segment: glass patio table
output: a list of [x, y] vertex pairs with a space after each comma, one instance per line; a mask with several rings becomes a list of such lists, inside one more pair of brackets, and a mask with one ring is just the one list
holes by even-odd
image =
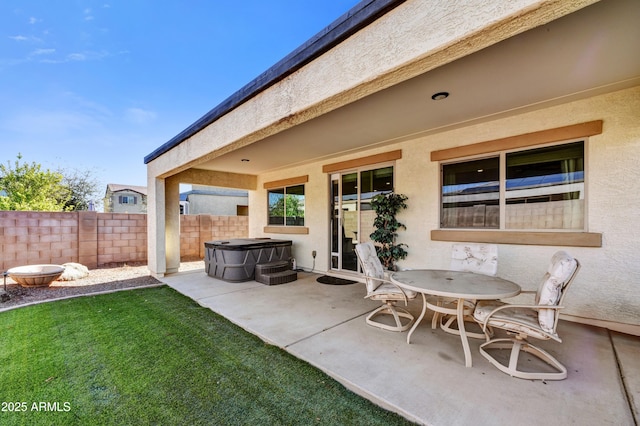
[[[457, 299], [457, 306], [456, 310], [459, 332], [465, 356], [465, 367], [472, 367], [472, 361], [467, 334], [464, 324], [464, 316], [469, 314], [469, 308], [465, 306], [465, 300], [494, 300], [516, 296], [521, 292], [520, 286], [510, 281], [497, 277], [465, 272], [442, 270], [421, 269], [396, 272], [390, 275], [390, 280], [402, 288], [415, 291], [422, 295], [423, 303], [422, 312], [410, 330], [407, 337], [408, 344], [412, 334], [424, 317], [428, 306], [426, 295], [436, 296]], [[438, 312], [453, 313], [454, 311], [439, 310]]]

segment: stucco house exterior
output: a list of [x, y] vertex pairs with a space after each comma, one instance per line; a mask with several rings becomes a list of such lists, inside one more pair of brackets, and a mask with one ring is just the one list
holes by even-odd
[[[372, 195], [392, 190], [409, 196], [400, 218], [408, 230], [399, 232], [399, 241], [408, 245], [408, 257], [399, 264], [402, 268], [448, 268], [452, 242], [483, 242], [499, 244], [499, 276], [519, 283], [525, 289], [535, 291], [554, 251], [564, 249], [580, 260], [583, 266], [566, 299], [563, 318], [640, 335], [640, 229], [637, 225], [640, 191], [640, 3], [636, 0], [518, 0], [512, 1], [364, 0], [328, 27], [144, 159], [148, 169], [149, 269], [158, 276], [177, 271], [179, 264], [179, 183], [198, 184], [247, 190], [249, 194], [249, 237], [291, 238], [298, 266], [332, 274], [358, 276], [352, 245], [368, 240], [373, 216], [368, 203]], [[285, 203], [284, 213], [276, 213], [276, 203]]]
[[210, 187], [201, 185], [193, 185], [191, 190], [180, 193], [180, 209], [181, 214], [206, 214], [228, 216], [248, 216], [248, 192], [245, 190], [237, 190], [231, 189]]
[[104, 213], [146, 213], [147, 209], [147, 188], [143, 186], [139, 186], [119, 184], [108, 184], [105, 192], [104, 201]]

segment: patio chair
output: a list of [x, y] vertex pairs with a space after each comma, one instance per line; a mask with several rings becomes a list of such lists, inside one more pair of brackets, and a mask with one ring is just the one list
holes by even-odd
[[[526, 339], [530, 337], [542, 340], [553, 340], [562, 342], [556, 331], [559, 318], [559, 310], [563, 308], [562, 304], [568, 289], [580, 267], [580, 263], [564, 251], [558, 251], [553, 257], [545, 275], [537, 291], [523, 291], [522, 293], [535, 294], [534, 304], [507, 304], [496, 301], [479, 302], [474, 312], [475, 319], [482, 324], [484, 330], [490, 327], [504, 330], [515, 337], [492, 338], [487, 334], [485, 343], [480, 346], [481, 354], [500, 370], [512, 376], [524, 379], [561, 380], [567, 378], [567, 370], [562, 364], [547, 352], [529, 343]], [[519, 355], [521, 351], [527, 352], [552, 367], [536, 371], [526, 371], [518, 368]], [[487, 351], [496, 349], [511, 349], [508, 363], [502, 363]]]
[[[456, 271], [462, 271], [476, 273], [491, 276], [496, 276], [498, 267], [498, 249], [497, 245], [491, 244], [454, 244], [452, 247], [450, 269]], [[442, 311], [456, 312], [457, 306], [457, 300], [444, 298], [435, 299], [435, 308], [432, 301], [430, 304], [434, 312], [432, 319], [432, 329], [434, 329], [439, 325], [441, 329], [447, 333], [459, 335], [459, 330], [453, 325], [457, 323], [457, 315], [454, 313], [442, 313]], [[465, 301], [465, 321], [475, 324], [478, 324], [473, 317], [473, 310], [476, 304], [472, 299]], [[467, 331], [467, 336], [475, 338], [484, 339], [486, 334]]]
[[[371, 242], [356, 244], [355, 250], [358, 260], [362, 268], [364, 274], [367, 292], [366, 298], [383, 302], [383, 305], [377, 308], [366, 317], [366, 323], [372, 326], [392, 331], [404, 331], [410, 328], [414, 321], [414, 316], [404, 309], [395, 306], [397, 301], [403, 301], [406, 307], [408, 300], [416, 297], [416, 293], [409, 290], [404, 290], [390, 281], [388, 275], [384, 270], [382, 264], [379, 259], [374, 244]], [[393, 317], [394, 325], [390, 325], [379, 321], [374, 321], [374, 318], [380, 315], [389, 315]], [[409, 319], [404, 325], [401, 318]]]

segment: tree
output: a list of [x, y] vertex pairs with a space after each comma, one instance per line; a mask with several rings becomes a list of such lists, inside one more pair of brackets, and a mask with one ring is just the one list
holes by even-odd
[[304, 209], [303, 198], [299, 195], [291, 194], [287, 194], [283, 197], [282, 194], [274, 194], [275, 196], [270, 199], [269, 212], [270, 217], [279, 217], [286, 221], [288, 225], [299, 225], [300, 220], [304, 220]]
[[19, 152], [16, 160], [13, 164], [9, 161], [5, 164], [0, 164], [0, 210], [22, 210], [45, 211], [63, 211], [66, 203], [70, 197], [69, 189], [62, 183], [63, 177], [60, 173], [42, 169], [41, 165], [36, 163], [21, 163], [22, 156]]
[[89, 210], [90, 203], [95, 200], [99, 200], [100, 183], [91, 170], [83, 170], [75, 169], [69, 170], [59, 169], [58, 171], [63, 177], [62, 184], [68, 188], [69, 192], [69, 198], [66, 202], [64, 208], [67, 211], [80, 211]]
[[375, 195], [371, 201], [371, 207], [376, 213], [376, 217], [373, 224], [376, 229], [370, 236], [373, 241], [379, 243], [377, 250], [378, 256], [385, 267], [389, 270], [395, 270], [395, 262], [400, 259], [404, 259], [408, 254], [404, 248], [406, 244], [396, 244], [397, 229], [406, 229], [405, 225], [399, 222], [396, 218], [397, 213], [401, 210], [407, 208], [406, 201], [408, 197], [402, 194], [388, 193]]

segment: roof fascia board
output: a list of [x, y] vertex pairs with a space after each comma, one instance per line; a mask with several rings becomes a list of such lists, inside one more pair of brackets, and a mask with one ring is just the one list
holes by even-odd
[[225, 100], [194, 123], [144, 158], [144, 163], [147, 164], [177, 146], [209, 125], [247, 101], [285, 78], [312, 61], [401, 4], [407, 0], [363, 0], [323, 30]]

